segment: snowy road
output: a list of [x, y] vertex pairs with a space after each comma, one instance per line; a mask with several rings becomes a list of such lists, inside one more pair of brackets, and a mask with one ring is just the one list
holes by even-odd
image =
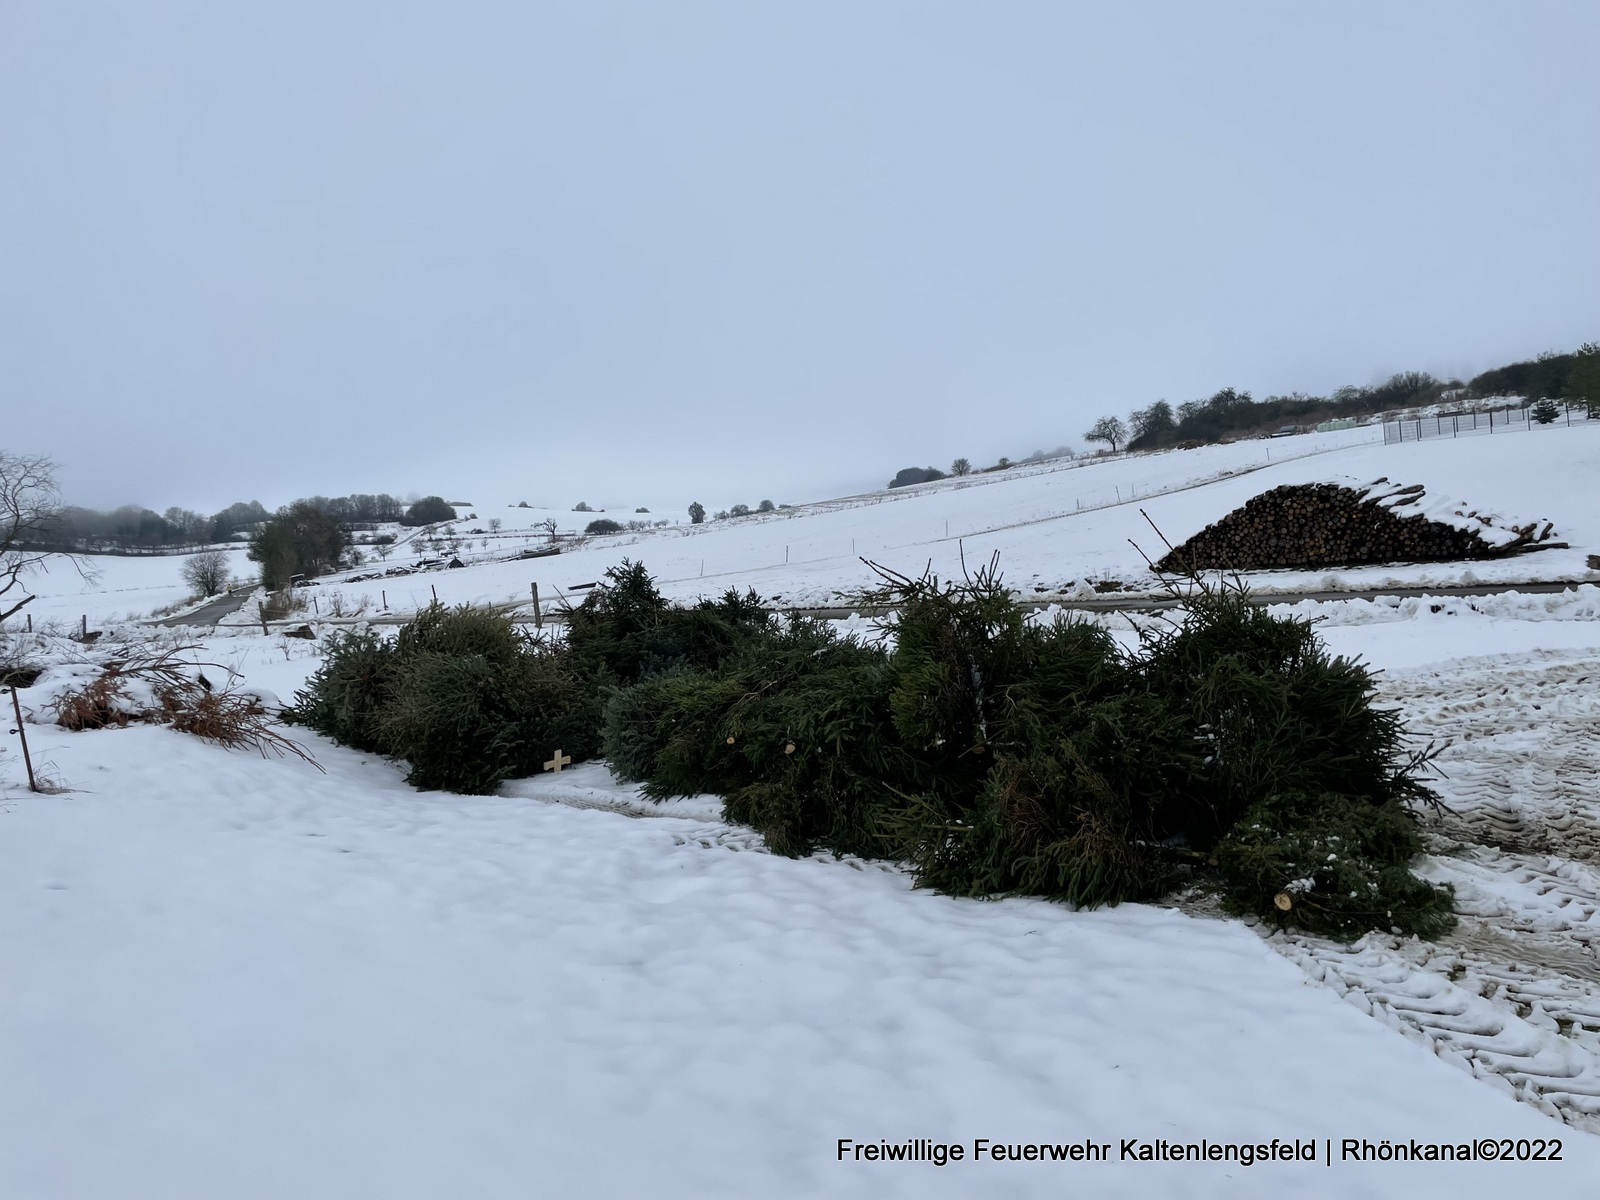
[[236, 592], [216, 597], [193, 611], [159, 621], [157, 624], [163, 627], [196, 626], [215, 626], [220, 619], [242, 609], [254, 593], [246, 588]]

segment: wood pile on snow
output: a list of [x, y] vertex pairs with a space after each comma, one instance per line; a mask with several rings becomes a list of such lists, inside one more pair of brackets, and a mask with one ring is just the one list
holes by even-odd
[[1169, 552], [1155, 567], [1162, 572], [1275, 568], [1316, 568], [1367, 564], [1493, 558], [1513, 553], [1549, 540], [1554, 528], [1547, 520], [1516, 525], [1497, 515], [1429, 498], [1422, 485], [1400, 486], [1382, 478], [1364, 485], [1355, 480], [1280, 486], [1257, 496]]

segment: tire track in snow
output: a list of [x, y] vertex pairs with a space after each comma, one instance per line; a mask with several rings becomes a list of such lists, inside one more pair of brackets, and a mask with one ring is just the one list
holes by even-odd
[[1542, 652], [1461, 660], [1446, 667], [1379, 675], [1381, 698], [1400, 705], [1414, 737], [1449, 742], [1436, 761], [1445, 776], [1435, 784], [1451, 811], [1426, 817], [1431, 852], [1418, 869], [1427, 879], [1456, 886], [1459, 928], [1436, 944], [1373, 932], [1350, 946], [1300, 933], [1272, 933], [1268, 943], [1359, 1008], [1467, 1071], [1573, 1126], [1600, 1134], [1600, 657], [1591, 652]]

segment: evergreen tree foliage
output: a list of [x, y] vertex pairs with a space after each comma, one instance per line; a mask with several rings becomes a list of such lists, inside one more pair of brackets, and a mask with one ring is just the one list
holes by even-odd
[[286, 587], [295, 575], [310, 577], [334, 569], [349, 544], [349, 534], [340, 523], [309, 501], [297, 501], [285, 507], [251, 535], [246, 556], [261, 565], [261, 583], [271, 591]]
[[334, 631], [324, 639], [322, 664], [284, 712], [284, 718], [292, 723], [305, 725], [341, 743], [366, 752], [383, 752], [377, 721], [387, 695], [396, 664], [395, 645], [369, 630]]
[[1223, 902], [1235, 913], [1255, 913], [1280, 926], [1294, 925], [1352, 939], [1373, 928], [1435, 937], [1454, 926], [1449, 889], [1435, 887], [1414, 876], [1405, 865], [1423, 849], [1414, 816], [1396, 800], [1378, 803], [1335, 793], [1278, 793], [1246, 810], [1228, 837], [1219, 842], [1213, 853], [1221, 873]]
[[354, 747], [409, 760], [408, 783], [465, 793], [491, 793], [503, 780], [535, 773], [543, 759], [558, 747], [579, 762], [598, 750], [599, 704], [572, 669], [568, 654], [518, 630], [504, 614], [465, 606], [451, 610], [435, 603], [402, 628], [392, 645], [367, 631], [330, 636], [323, 665], [285, 713], [285, 719], [305, 725]]
[[429, 496], [413, 502], [400, 519], [400, 524], [408, 526], [420, 526], [456, 520], [456, 510], [440, 496]]
[[1231, 910], [1342, 937], [1377, 928], [1434, 936], [1450, 927], [1452, 894], [1414, 876], [1408, 865], [1422, 847], [1415, 806], [1438, 801], [1419, 779], [1429, 754], [1407, 754], [1398, 715], [1376, 705], [1372, 677], [1359, 663], [1330, 655], [1307, 622], [1274, 617], [1235, 590], [1199, 588], [1183, 621], [1125, 650], [1100, 627], [1083, 621], [1036, 622], [1020, 610], [993, 562], [956, 582], [884, 572], [881, 598], [896, 612], [887, 640], [866, 645], [814, 620], [778, 621], [751, 591], [683, 607], [665, 601], [642, 564], [623, 562], [570, 614], [562, 648], [525, 638], [501, 614], [433, 606], [404, 629], [392, 645], [364, 632], [330, 639], [327, 661], [298, 699], [294, 717], [347, 743], [409, 758], [415, 785], [482, 792], [537, 765], [558, 744], [578, 759], [602, 750], [619, 778], [640, 782], [647, 797], [720, 794], [727, 819], [758, 829], [774, 852], [798, 856], [818, 849], [909, 863], [919, 885], [964, 896], [1037, 895], [1087, 906], [1158, 897], [1183, 884], [1214, 888]]
[[660, 673], [678, 667], [711, 671], [751, 641], [769, 635], [776, 623], [752, 590], [743, 595], [731, 590], [718, 600], [703, 600], [692, 608], [670, 605], [660, 594], [642, 563], [625, 560], [605, 573], [605, 582], [568, 614], [566, 643], [579, 671], [598, 688], [632, 685], [648, 674]]
[[927, 467], [910, 467], [899, 470], [887, 486], [891, 489], [944, 479], [945, 474], [932, 466]]
[[1328, 655], [1307, 623], [1276, 618], [1235, 592], [1204, 592], [1192, 599], [1190, 620], [1127, 654], [1099, 627], [1067, 620], [1044, 626], [1025, 620], [991, 565], [960, 584], [888, 575], [887, 591], [899, 609], [893, 652], [836, 640], [825, 627], [795, 624], [757, 639], [717, 670], [697, 671], [682, 663], [613, 694], [606, 713], [605, 752], [624, 778], [643, 781], [647, 796], [722, 794], [727, 818], [759, 828], [775, 852], [801, 854], [818, 848], [909, 862], [920, 884], [958, 895], [1032, 894], [1092, 905], [1158, 897], [1180, 882], [1210, 882], [1236, 910], [1339, 935], [1377, 926], [1431, 935], [1449, 927], [1451, 897], [1409, 873], [1421, 844], [1411, 804], [1430, 800], [1395, 714], [1374, 705], [1370, 675], [1358, 664]]
[[1600, 343], [1589, 342], [1582, 345], [1572, 357], [1572, 363], [1563, 387], [1563, 396], [1570, 402], [1584, 407], [1590, 418], [1600, 417]]
[[239, 530], [267, 521], [271, 514], [257, 501], [234, 503], [212, 516], [208, 539], [217, 542], [230, 540]]

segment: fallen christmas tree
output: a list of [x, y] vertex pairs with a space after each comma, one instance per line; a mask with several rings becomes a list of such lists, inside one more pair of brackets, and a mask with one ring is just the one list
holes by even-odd
[[[920, 885], [964, 896], [1036, 895], [1089, 906], [1160, 897], [1185, 884], [1214, 888], [1232, 910], [1315, 931], [1350, 937], [1374, 928], [1433, 936], [1452, 926], [1451, 893], [1417, 878], [1408, 867], [1422, 847], [1414, 805], [1437, 801], [1420, 779], [1428, 755], [1408, 753], [1397, 714], [1375, 706], [1371, 675], [1356, 662], [1330, 656], [1307, 622], [1270, 616], [1235, 589], [1199, 587], [1183, 621], [1126, 652], [1101, 627], [1081, 621], [1036, 622], [1018, 608], [993, 564], [959, 583], [885, 573], [881, 601], [893, 607], [892, 646], [839, 637], [825, 622], [779, 621], [736, 593], [688, 609], [664, 602], [640, 564], [623, 564], [572, 613], [564, 643], [527, 643], [542, 670], [490, 694], [562, 694], [598, 725], [573, 754], [602, 752], [618, 777], [640, 782], [649, 797], [721, 794], [727, 819], [757, 828], [775, 852], [799, 856], [819, 849], [909, 863]], [[292, 714], [334, 736], [404, 755], [410, 726], [391, 712], [458, 713], [483, 671], [392, 670], [377, 646], [352, 638], [334, 647]], [[536, 761], [554, 746], [514, 702], [492, 721], [477, 706], [456, 759], [493, 749], [494, 770], [456, 769], [476, 789]], [[436, 653], [450, 624], [487, 621], [470, 610], [430, 610], [419, 618]], [[448, 742], [432, 736], [413, 741], [433, 766], [412, 776], [420, 784], [450, 775]], [[418, 637], [403, 629], [394, 653], [416, 657]], [[363, 722], [343, 717], [352, 694], [372, 711]]]
[[1432, 500], [1421, 485], [1399, 486], [1383, 478], [1370, 483], [1318, 483], [1280, 486], [1257, 496], [1175, 548], [1154, 566], [1166, 573], [1275, 568], [1319, 568], [1396, 562], [1447, 561], [1500, 557], [1549, 540], [1554, 528], [1547, 520], [1516, 525], [1461, 504]]

